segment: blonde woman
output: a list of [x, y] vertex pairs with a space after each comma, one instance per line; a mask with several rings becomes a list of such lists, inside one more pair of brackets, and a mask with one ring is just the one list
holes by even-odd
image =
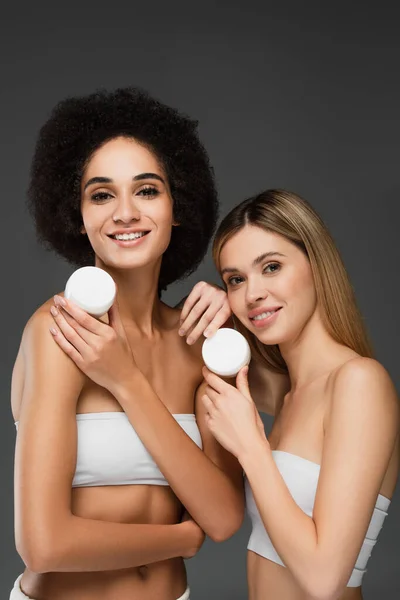
[[214, 259], [226, 287], [229, 302], [238, 328], [249, 340], [257, 367], [289, 375], [290, 389], [280, 402], [268, 406], [268, 393], [263, 408], [275, 415], [272, 431], [267, 439], [248, 387], [245, 367], [237, 376], [237, 388], [203, 368], [207, 385], [203, 397], [208, 427], [222, 446], [235, 455], [245, 471], [247, 506], [253, 526], [248, 548], [248, 580], [250, 600], [358, 600], [362, 598], [361, 584], [368, 560], [388, 511], [398, 475], [399, 459], [399, 412], [397, 396], [389, 375], [373, 355], [347, 274], [330, 234], [314, 210], [297, 195], [281, 190], [269, 190], [240, 204], [221, 223], [214, 242]]

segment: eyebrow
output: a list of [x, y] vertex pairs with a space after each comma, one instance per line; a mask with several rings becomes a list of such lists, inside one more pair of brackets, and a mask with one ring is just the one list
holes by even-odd
[[[252, 263], [252, 267], [254, 267], [258, 265], [262, 262], [267, 258], [269, 258], [273, 256], [278, 256], [285, 257], [285, 255], [279, 252], [275, 251], [271, 251], [269, 252], [263, 253], [263, 254], [254, 259]], [[240, 270], [238, 268], [230, 267], [226, 267], [228, 268], [224, 268], [221, 272], [221, 276], [222, 276], [226, 273], [230, 273], [237, 272]]]
[[[139, 181], [149, 179], [155, 179], [161, 181], [165, 186], [165, 182], [163, 178], [157, 174], [153, 173], [141, 173], [132, 178], [133, 181]], [[113, 183], [113, 179], [106, 177], [97, 177], [92, 178], [88, 180], [84, 187], [84, 191], [89, 186], [98, 183]]]

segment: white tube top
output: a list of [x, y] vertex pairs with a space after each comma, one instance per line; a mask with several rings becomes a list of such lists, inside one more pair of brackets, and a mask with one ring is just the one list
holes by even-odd
[[[308, 516], [312, 517], [314, 504], [320, 469], [320, 465], [285, 451], [273, 450], [272, 454], [275, 462], [295, 502]], [[366, 570], [367, 563], [385, 519], [390, 503], [389, 499], [379, 493], [368, 530], [349, 581], [346, 587], [357, 587], [361, 585], [362, 578]], [[265, 528], [255, 502], [249, 483], [246, 477], [245, 486], [247, 510], [252, 522], [252, 531], [247, 548], [263, 557], [281, 565], [285, 566], [274, 547]]]
[[[168, 483], [135, 431], [124, 412], [99, 412], [97, 413], [84, 413], [76, 415], [77, 429], [77, 454], [76, 467], [72, 487], [80, 487], [139, 484], [168, 486]], [[198, 447], [202, 448], [202, 442], [201, 437], [194, 414], [176, 414], [172, 415], [189, 437], [195, 442]]]

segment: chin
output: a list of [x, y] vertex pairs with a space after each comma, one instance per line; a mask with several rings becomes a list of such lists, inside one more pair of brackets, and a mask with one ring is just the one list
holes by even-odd
[[134, 269], [141, 268], [149, 264], [149, 259], [142, 257], [121, 257], [117, 258], [115, 257], [103, 256], [97, 255], [103, 265], [110, 268], [114, 269], [125, 270], [130, 270]]
[[266, 330], [260, 331], [251, 331], [255, 336], [262, 344], [271, 346], [280, 344], [284, 343], [288, 336], [281, 332], [274, 332]]
[[260, 334], [256, 335], [257, 339], [263, 344], [267, 346], [272, 346], [282, 344], [284, 340], [279, 336], [263, 335], [259, 333]]

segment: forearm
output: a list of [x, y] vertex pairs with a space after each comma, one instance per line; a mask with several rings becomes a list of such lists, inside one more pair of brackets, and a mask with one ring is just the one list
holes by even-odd
[[303, 511], [296, 503], [290, 493], [274, 461], [268, 445], [259, 445], [248, 450], [247, 454], [239, 459], [244, 469], [253, 493], [262, 520], [275, 549], [286, 566], [291, 572], [303, 590], [309, 590], [310, 584], [317, 576], [322, 575], [320, 568], [321, 564], [318, 542], [317, 531], [313, 519], [307, 515]]
[[178, 424], [156, 394], [146, 379], [141, 374], [133, 377], [129, 384], [114, 392], [125, 411], [136, 432], [166, 478], [169, 485], [193, 518], [210, 537], [215, 540], [226, 537], [225, 532], [238, 520], [237, 516], [243, 509], [243, 496], [229, 477], [198, 447]]
[[26, 565], [36, 572], [71, 572], [116, 570], [135, 567], [184, 555], [190, 547], [190, 537], [184, 523], [170, 525], [148, 524], [125, 524], [85, 519], [71, 515], [63, 524], [53, 528], [52, 540], [46, 544], [46, 549], [43, 548], [43, 540], [32, 549]]

